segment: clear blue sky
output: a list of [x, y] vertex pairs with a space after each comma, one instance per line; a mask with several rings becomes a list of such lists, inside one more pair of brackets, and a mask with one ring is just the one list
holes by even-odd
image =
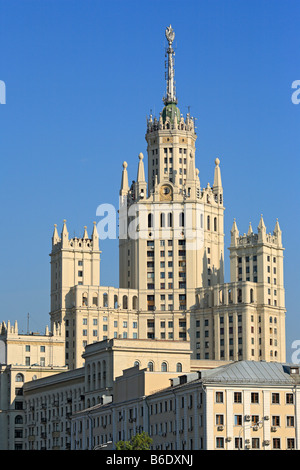
[[[262, 212], [269, 233], [273, 231], [277, 217], [284, 233], [286, 298], [287, 360], [290, 355], [292, 341], [300, 339], [299, 301], [299, 191], [300, 105], [291, 103], [292, 81], [300, 79], [300, 4], [298, 0], [201, 0], [173, 1], [31, 0], [0, 0], [0, 79], [6, 83], [6, 105], [0, 105], [1, 213], [0, 245], [1, 249], [0, 320], [18, 320], [20, 329], [26, 332], [26, 312], [30, 312], [30, 329], [42, 331], [49, 322], [50, 253], [53, 224], [57, 223], [60, 232], [64, 217], [71, 235], [81, 235], [86, 224], [90, 234], [98, 205], [106, 202], [117, 206], [123, 160], [127, 160], [130, 180], [135, 179], [139, 152], [146, 154], [146, 118], [151, 108], [157, 116], [163, 106], [162, 99], [165, 91], [164, 66], [165, 27], [171, 23], [176, 32], [176, 79], [179, 108], [184, 115], [191, 105], [191, 114], [197, 118], [197, 146], [196, 161], [202, 186], [213, 182], [214, 159], [220, 157], [224, 190], [226, 247], [234, 216], [241, 234], [246, 232], [250, 220], [255, 232]], [[118, 250], [116, 241], [102, 242], [101, 281], [103, 285], [118, 285]], [[229, 251], [225, 260], [226, 280], [229, 276]]]

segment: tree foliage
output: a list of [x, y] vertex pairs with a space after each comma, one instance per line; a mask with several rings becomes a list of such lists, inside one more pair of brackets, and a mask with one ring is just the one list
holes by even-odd
[[149, 450], [152, 442], [152, 440], [147, 433], [144, 432], [137, 434], [134, 436], [128, 441], [120, 441], [116, 443], [116, 450]]

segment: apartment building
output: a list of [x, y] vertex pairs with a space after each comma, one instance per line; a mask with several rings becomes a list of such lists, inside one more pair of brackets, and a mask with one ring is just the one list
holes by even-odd
[[0, 450], [24, 450], [26, 446], [25, 421], [26, 405], [24, 395], [24, 383], [32, 383], [46, 376], [52, 376], [67, 370], [65, 365], [64, 350], [64, 339], [57, 330], [52, 333], [46, 328], [45, 334], [23, 334], [18, 331], [18, 325], [16, 321], [13, 326], [8, 322], [3, 322], [0, 331]]
[[[158, 381], [156, 373], [134, 367], [125, 371], [115, 382], [112, 403], [98, 405], [74, 414], [71, 419], [72, 423], [72, 449], [91, 449], [98, 446], [111, 450], [119, 440], [128, 440], [139, 432], [146, 431], [153, 440], [152, 450], [244, 450], [248, 449], [261, 450], [288, 450], [299, 449], [299, 387], [300, 381], [299, 366], [275, 362], [270, 363], [262, 361], [238, 361], [214, 368], [168, 378], [170, 383], [163, 388], [163, 383]], [[157, 386], [162, 388], [155, 391]]]

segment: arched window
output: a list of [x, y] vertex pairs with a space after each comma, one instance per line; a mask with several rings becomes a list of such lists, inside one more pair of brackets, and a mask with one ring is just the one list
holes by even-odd
[[21, 415], [17, 415], [15, 418], [15, 424], [23, 424], [23, 417]]
[[242, 289], [238, 289], [238, 300], [237, 298], [239, 304], [240, 303], [242, 302]]
[[15, 381], [18, 382], [24, 382], [24, 378], [23, 374], [19, 373], [16, 375]]
[[176, 366], [176, 372], [182, 372], [182, 364], [181, 363], [177, 363]]
[[161, 367], [161, 371], [163, 372], [167, 372], [167, 363], [166, 362], [162, 362]]
[[108, 307], [108, 295], [109, 294], [105, 293], [103, 295], [103, 307]]
[[137, 296], [133, 296], [132, 301], [132, 307], [135, 311], [137, 308], [138, 303], [137, 300]]
[[123, 298], [123, 309], [127, 309], [128, 307], [128, 299], [126, 295], [124, 295]]
[[83, 293], [82, 296], [82, 306], [88, 306], [88, 297], [87, 293]]
[[217, 219], [215, 216], [214, 221], [214, 230], [216, 233], [217, 229]]
[[117, 309], [118, 307], [118, 296], [116, 295], [114, 295], [114, 308]]
[[207, 230], [210, 230], [210, 217], [208, 214], [207, 219]]
[[152, 372], [154, 369], [154, 365], [152, 361], [150, 361], [149, 363], [148, 361], [148, 366], [147, 366], [149, 371]]
[[165, 215], [166, 214], [162, 213], [160, 215], [160, 225], [162, 228], [165, 227]]
[[94, 293], [92, 298], [93, 306], [98, 306], [98, 294], [96, 293]]
[[173, 223], [172, 222], [172, 213], [168, 213], [168, 227], [172, 227]]
[[250, 292], [250, 303], [253, 303], [254, 301], [253, 289], [251, 287]]
[[134, 363], [134, 367], [139, 367], [140, 365], [140, 363], [137, 359]]

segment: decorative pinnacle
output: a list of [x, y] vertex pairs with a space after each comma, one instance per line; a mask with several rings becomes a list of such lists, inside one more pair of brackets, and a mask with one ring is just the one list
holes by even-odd
[[163, 99], [165, 105], [170, 104], [168, 103], [173, 103], [177, 104], [177, 100], [175, 92], [175, 86], [174, 75], [175, 75], [174, 68], [174, 64], [173, 57], [175, 53], [172, 47], [173, 42], [175, 37], [175, 33], [170, 24], [170, 26], [166, 28], [165, 33], [169, 46], [166, 52], [168, 56], [167, 80], [167, 86], [166, 95]]

